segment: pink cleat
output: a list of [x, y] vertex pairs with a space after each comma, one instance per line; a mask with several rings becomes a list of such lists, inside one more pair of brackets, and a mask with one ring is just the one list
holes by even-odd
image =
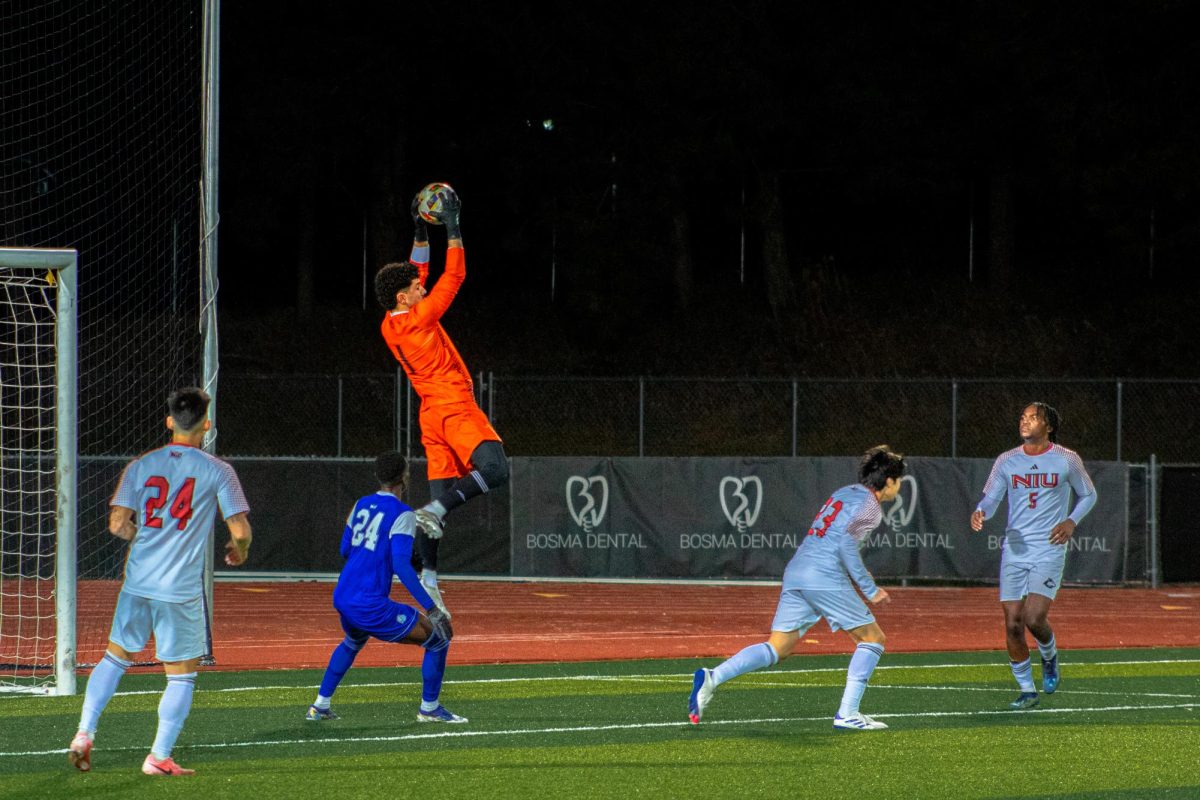
[[146, 758], [142, 766], [142, 772], [148, 775], [163, 776], [187, 776], [195, 774], [195, 770], [181, 768], [170, 757], [160, 760], [154, 757], [151, 752]]
[[84, 772], [91, 771], [90, 756], [93, 744], [92, 738], [85, 731], [80, 731], [74, 737], [68, 749], [68, 760], [71, 765], [80, 771]]

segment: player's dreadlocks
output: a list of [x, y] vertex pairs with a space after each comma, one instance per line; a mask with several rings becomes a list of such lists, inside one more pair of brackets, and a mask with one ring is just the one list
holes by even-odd
[[375, 289], [377, 301], [385, 310], [393, 310], [396, 305], [396, 294], [409, 288], [415, 278], [419, 277], [418, 267], [406, 261], [386, 264], [378, 271], [375, 277]]
[[167, 401], [169, 414], [174, 422], [175, 430], [182, 433], [192, 432], [206, 416], [210, 402], [210, 396], [204, 391], [197, 387], [183, 387], [172, 392]]
[[898, 479], [904, 474], [906, 467], [903, 455], [893, 451], [886, 445], [879, 445], [866, 451], [861, 460], [859, 470], [860, 482], [870, 488], [877, 491], [884, 489], [888, 479]]
[[1057, 443], [1061, 422], [1061, 418], [1059, 413], [1055, 408], [1044, 402], [1038, 401], [1029, 403], [1027, 407], [1034, 407], [1039, 415], [1046, 423], [1049, 430], [1048, 437], [1051, 442]]

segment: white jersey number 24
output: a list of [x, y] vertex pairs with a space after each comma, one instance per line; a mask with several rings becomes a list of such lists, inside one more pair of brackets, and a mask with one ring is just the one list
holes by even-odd
[[369, 511], [364, 509], [359, 511], [355, 516], [355, 520], [352, 529], [351, 545], [356, 546], [363, 545], [369, 550], [374, 551], [378, 540], [379, 530], [384, 515], [381, 511], [372, 516]]

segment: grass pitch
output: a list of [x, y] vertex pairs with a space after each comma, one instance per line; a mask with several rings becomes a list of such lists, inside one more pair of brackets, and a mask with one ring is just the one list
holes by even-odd
[[797, 656], [768, 671], [743, 676], [719, 688], [701, 726], [686, 723], [686, 704], [693, 669], [718, 659], [450, 667], [441, 698], [450, 709], [471, 719], [467, 725], [421, 725], [414, 720], [421, 685], [418, 669], [352, 669], [333, 701], [340, 720], [312, 724], [302, 718], [320, 679], [320, 671], [203, 672], [189, 719], [174, 753], [180, 764], [198, 770], [193, 778], [149, 778], [138, 771], [154, 735], [162, 674], [127, 675], [101, 721], [90, 774], [70, 769], [64, 753], [78, 719], [82, 698], [0, 696], [0, 798], [162, 797], [245, 798], [521, 798], [831, 798], [1200, 798], [1200, 649], [1064, 651], [1062, 687], [1031, 712], [1006, 709], [1016, 693], [1003, 653], [887, 654], [876, 672], [862, 708], [892, 727], [882, 732], [835, 732], [830, 724], [841, 694], [848, 657]]

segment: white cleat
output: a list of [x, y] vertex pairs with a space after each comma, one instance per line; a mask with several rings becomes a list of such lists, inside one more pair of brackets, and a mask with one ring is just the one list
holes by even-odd
[[693, 688], [689, 698], [689, 721], [693, 724], [699, 724], [702, 718], [705, 709], [711, 700], [715, 687], [711, 669], [701, 668], [694, 673]]
[[468, 719], [451, 712], [440, 704], [435, 710], [426, 712], [418, 709], [417, 718], [418, 723], [438, 723], [459, 724], [468, 723]]
[[885, 723], [877, 721], [859, 712], [843, 718], [839, 715], [835, 715], [833, 722], [833, 727], [837, 729], [866, 731], [867, 730], [880, 730], [889, 728]]
[[422, 508], [415, 511], [416, 523], [419, 528], [431, 539], [440, 539], [443, 533], [443, 526], [441, 518], [426, 508]]

